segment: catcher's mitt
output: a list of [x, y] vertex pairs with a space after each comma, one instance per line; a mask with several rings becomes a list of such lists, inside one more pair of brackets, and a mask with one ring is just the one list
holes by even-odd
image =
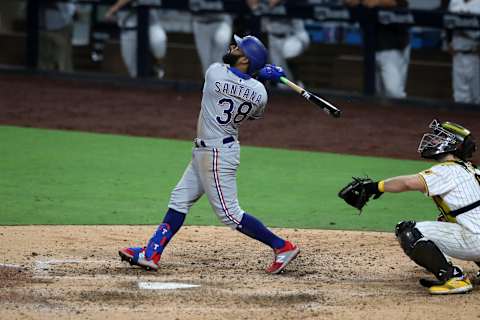
[[341, 198], [348, 204], [357, 209], [361, 211], [362, 209], [372, 196], [374, 196], [373, 199], [379, 198], [383, 193], [378, 190], [378, 183], [369, 178], [353, 177], [353, 180], [342, 189], [340, 191], [337, 195]]

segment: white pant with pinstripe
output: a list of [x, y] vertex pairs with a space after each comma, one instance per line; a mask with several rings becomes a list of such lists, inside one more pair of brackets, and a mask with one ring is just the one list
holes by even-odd
[[474, 233], [456, 223], [432, 221], [426, 221], [424, 222], [417, 222], [416, 226], [426, 239], [433, 241], [444, 254], [450, 257], [468, 261], [480, 261], [480, 233]]
[[390, 50], [384, 50], [376, 52], [375, 58], [376, 62], [376, 74], [375, 72], [376, 90], [378, 95], [395, 98], [402, 98], [406, 97], [406, 86], [410, 56], [410, 46], [408, 46], [402, 50], [398, 50], [394, 49]]
[[480, 104], [480, 58], [478, 53], [465, 54], [463, 53], [456, 53], [453, 57], [452, 73], [454, 97], [455, 102], [468, 103]]
[[213, 209], [221, 221], [226, 225], [235, 228], [239, 225], [245, 212], [240, 208], [237, 196], [237, 186], [236, 181], [237, 169], [240, 162], [240, 147], [239, 142], [235, 141], [227, 144], [220, 144], [215, 147], [197, 147], [193, 149], [192, 161], [189, 164], [180, 180], [172, 192], [168, 207], [177, 211], [187, 214], [194, 203], [205, 193]]

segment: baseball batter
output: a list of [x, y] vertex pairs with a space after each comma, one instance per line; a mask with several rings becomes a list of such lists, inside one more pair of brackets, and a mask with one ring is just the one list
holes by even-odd
[[165, 247], [182, 225], [191, 207], [205, 193], [213, 209], [223, 223], [271, 247], [275, 257], [267, 272], [275, 274], [280, 273], [299, 252], [299, 248], [291, 242], [280, 238], [265, 227], [261, 222], [241, 208], [237, 196], [236, 174], [240, 161], [240, 145], [238, 139], [238, 131], [241, 124], [248, 119], [258, 119], [263, 115], [267, 101], [267, 93], [263, 84], [251, 76], [259, 70], [259, 74], [262, 79], [276, 81], [285, 74], [281, 68], [270, 65], [265, 66], [268, 53], [265, 47], [256, 37], [250, 36], [242, 38], [235, 36], [236, 45], [231, 46], [229, 51], [223, 58], [225, 64], [213, 63], [206, 72], [200, 113], [197, 125], [197, 136], [194, 140], [192, 159], [179, 182], [172, 192], [167, 212], [164, 219], [145, 247], [124, 248], [119, 251], [121, 258], [144, 268], [157, 270], [161, 255]]
[[[452, 39], [450, 43], [450, 48], [453, 55], [452, 77], [454, 98], [455, 102], [470, 103], [480, 104], [480, 65], [479, 46], [480, 32], [476, 31], [471, 31], [459, 30], [453, 32]], [[462, 14], [480, 14], [480, 0], [451, 0], [449, 4], [449, 11]]]
[[380, 196], [384, 192], [400, 192], [416, 190], [422, 192], [433, 199], [441, 213], [437, 221], [426, 221], [422, 222], [404, 221], [397, 224], [395, 232], [398, 240], [405, 253], [415, 262], [434, 274], [437, 280], [420, 279], [420, 283], [424, 286], [429, 287], [430, 294], [444, 294], [463, 293], [472, 290], [472, 284], [460, 267], [452, 264], [447, 258], [450, 257], [470, 261], [480, 261], [480, 171], [468, 160], [476, 149], [476, 144], [469, 130], [457, 124], [449, 122], [440, 123], [435, 120], [430, 124], [431, 132], [425, 133], [420, 143], [418, 150], [423, 158], [434, 159], [440, 163], [431, 168], [416, 174], [391, 178], [377, 182], [367, 182], [362, 188], [367, 195], [367, 199], [372, 195]]

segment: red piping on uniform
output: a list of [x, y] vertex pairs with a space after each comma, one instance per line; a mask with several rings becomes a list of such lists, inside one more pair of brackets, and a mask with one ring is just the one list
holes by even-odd
[[213, 170], [216, 189], [224, 212], [228, 219], [229, 219], [238, 225], [240, 222], [235, 219], [230, 213], [227, 208], [221, 188], [218, 173], [218, 152], [216, 148], [214, 148], [213, 151], [214, 155], [213, 160]]

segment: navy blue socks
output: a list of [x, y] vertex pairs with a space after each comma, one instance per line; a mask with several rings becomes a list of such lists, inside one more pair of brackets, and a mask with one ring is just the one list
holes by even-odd
[[[186, 215], [175, 210], [169, 208], [164, 218], [162, 223], [157, 229], [148, 243], [146, 255], [148, 257], [154, 253], [161, 254], [172, 237], [176, 234], [183, 224], [185, 219]], [[237, 228], [237, 230], [246, 235], [265, 244], [274, 249], [282, 248], [285, 244], [284, 240], [277, 236], [265, 227], [261, 221], [246, 213], [245, 212], [240, 224]]]
[[155, 254], [161, 255], [164, 249], [170, 240], [181, 227], [183, 225], [186, 215], [184, 214], [169, 208], [164, 218], [163, 222], [159, 225], [157, 229], [149, 241], [147, 245], [145, 255], [148, 260]]
[[162, 223], [164, 223], [168, 224], [173, 235], [180, 229], [184, 222], [186, 215], [177, 211], [173, 209], [169, 208], [166, 214]]
[[285, 241], [277, 236], [265, 227], [261, 221], [254, 217], [246, 213], [244, 213], [243, 217], [239, 226], [237, 226], [237, 230], [244, 234], [265, 244], [269, 246], [274, 249], [282, 248], [285, 244]]

